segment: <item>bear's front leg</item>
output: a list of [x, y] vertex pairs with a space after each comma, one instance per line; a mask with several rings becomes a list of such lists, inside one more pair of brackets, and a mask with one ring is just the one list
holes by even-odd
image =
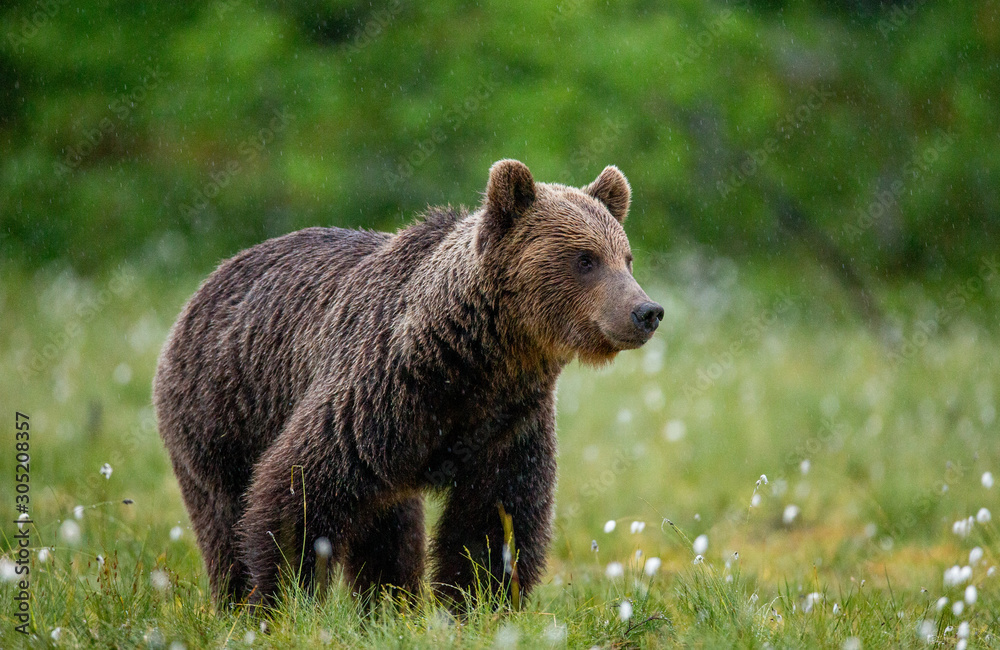
[[[553, 496], [556, 477], [554, 415], [550, 407], [520, 425], [513, 441], [501, 449], [482, 449], [459, 468], [456, 480], [437, 528], [434, 545], [434, 588], [436, 593], [454, 606], [462, 606], [464, 594], [475, 595], [476, 573], [469, 557], [480, 567], [478, 581], [491, 594], [502, 593], [505, 599], [510, 597], [511, 569], [516, 568], [520, 594], [525, 597], [539, 581], [544, 571], [553, 515]], [[512, 519], [516, 555], [507, 563], [503, 557], [504, 533], [499, 504]]]

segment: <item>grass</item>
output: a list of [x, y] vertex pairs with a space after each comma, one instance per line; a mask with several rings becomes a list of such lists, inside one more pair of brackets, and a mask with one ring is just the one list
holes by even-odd
[[[56, 267], [33, 273], [7, 267], [0, 290], [3, 419], [1, 502], [5, 512], [0, 553], [10, 558], [15, 541], [13, 460], [15, 411], [31, 417], [31, 636], [14, 632], [15, 582], [0, 582], [0, 647], [88, 646], [119, 647], [442, 647], [855, 647], [918, 646], [931, 633], [942, 647], [957, 647], [966, 621], [972, 647], [1000, 646], [1000, 576], [987, 574], [1000, 560], [996, 522], [975, 523], [965, 538], [953, 533], [953, 523], [985, 508], [1000, 515], [1000, 487], [984, 488], [982, 473], [1000, 474], [997, 405], [1000, 388], [1000, 335], [995, 328], [1000, 279], [986, 279], [960, 307], [946, 298], [965, 278], [881, 289], [904, 346], [899, 356], [855, 321], [829, 279], [808, 270], [750, 269], [688, 253], [667, 261], [643, 282], [666, 307], [667, 318], [653, 343], [599, 371], [570, 366], [559, 385], [560, 476], [555, 537], [546, 578], [519, 613], [480, 607], [459, 624], [429, 599], [400, 610], [380, 604], [364, 611], [340, 585], [321, 602], [293, 590], [265, 621], [214, 608], [180, 495], [153, 423], [149, 387], [158, 351], [169, 326], [200, 277], [165, 278], [154, 269], [130, 269], [128, 282], [112, 278], [83, 279]], [[967, 565], [974, 547], [984, 551], [969, 580], [948, 587], [942, 579], [947, 568]], [[38, 370], [25, 379], [18, 371], [35, 352]], [[976, 600], [955, 613], [970, 583], [977, 587]], [[693, 543], [702, 534], [709, 543], [698, 561]], [[644, 571], [648, 558], [659, 558], [658, 571]], [[110, 479], [98, 472], [105, 462], [113, 467]]]

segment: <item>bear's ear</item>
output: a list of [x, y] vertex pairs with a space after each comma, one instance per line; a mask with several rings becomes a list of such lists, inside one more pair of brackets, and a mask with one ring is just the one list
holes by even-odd
[[504, 159], [493, 164], [490, 170], [487, 191], [487, 200], [490, 207], [500, 214], [516, 217], [522, 215], [531, 206], [535, 199], [535, 190], [533, 177], [528, 167], [519, 161], [510, 159]]
[[536, 199], [535, 184], [531, 173], [527, 166], [517, 160], [505, 159], [494, 163], [490, 169], [486, 195], [486, 211], [484, 224], [485, 232], [479, 233], [477, 246], [481, 253], [491, 241], [499, 240], [510, 228], [516, 219], [526, 213]]
[[618, 168], [612, 165], [605, 168], [595, 181], [583, 188], [584, 192], [602, 202], [616, 220], [620, 223], [624, 223], [630, 206], [631, 192], [630, 186], [626, 178]]

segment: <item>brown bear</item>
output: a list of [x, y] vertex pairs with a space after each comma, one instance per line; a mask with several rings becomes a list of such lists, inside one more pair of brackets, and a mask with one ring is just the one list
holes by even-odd
[[[611, 165], [584, 189], [535, 182], [528, 168], [516, 160], [502, 160], [491, 166], [485, 199], [477, 210], [431, 208], [420, 220], [394, 234], [313, 227], [264, 242], [222, 263], [185, 306], [161, 353], [153, 390], [158, 422], [218, 600], [273, 601], [282, 570], [312, 588], [329, 562], [339, 564], [358, 593], [385, 586], [419, 593], [425, 560], [423, 493], [431, 489], [443, 494], [446, 502], [431, 545], [435, 593], [457, 603], [474, 588], [473, 560], [488, 571], [490, 585], [505, 594], [515, 568], [521, 593], [526, 595], [542, 576], [550, 536], [556, 475], [555, 392], [558, 374], [574, 357], [587, 364], [606, 364], [621, 350], [639, 347], [651, 337], [664, 313], [633, 280], [630, 246], [623, 228], [632, 192], [624, 175]], [[503, 557], [504, 532], [498, 505], [512, 518], [517, 553], [513, 568]]]

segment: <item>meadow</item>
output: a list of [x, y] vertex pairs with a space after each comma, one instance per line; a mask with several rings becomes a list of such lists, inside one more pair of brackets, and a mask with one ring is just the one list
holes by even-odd
[[[1000, 515], [998, 393], [1000, 387], [999, 278], [986, 263], [974, 274], [879, 286], [890, 330], [875, 333], [855, 316], [834, 281], [804, 262], [792, 268], [745, 264], [689, 250], [654, 261], [637, 257], [645, 288], [666, 308], [666, 318], [653, 342], [599, 370], [571, 365], [559, 383], [559, 476], [556, 529], [546, 578], [521, 612], [480, 607], [459, 622], [426, 597], [401, 611], [384, 603], [361, 609], [343, 586], [321, 601], [291, 588], [279, 609], [262, 618], [213, 606], [200, 557], [151, 411], [150, 385], [158, 351], [174, 318], [202, 277], [163, 274], [154, 261], [85, 278], [58, 264], [30, 272], [9, 265], [0, 288], [0, 392], [3, 396], [0, 498], [5, 516], [0, 528], [0, 647], [394, 647], [833, 647], [1000, 647], [1000, 543], [991, 513]], [[30, 417], [30, 587], [29, 635], [16, 632], [18, 587], [14, 465], [17, 412]]]

